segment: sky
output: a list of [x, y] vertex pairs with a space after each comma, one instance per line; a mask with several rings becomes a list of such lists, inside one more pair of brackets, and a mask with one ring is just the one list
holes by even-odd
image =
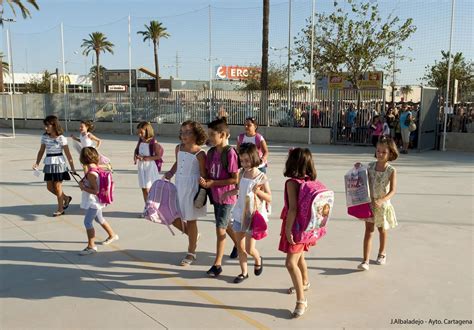
[[[175, 76], [178, 67], [178, 77], [184, 79], [210, 79], [209, 62], [213, 73], [216, 65], [259, 65], [261, 58], [262, 0], [109, 0], [38, 0], [39, 12], [30, 7], [32, 18], [25, 20], [17, 15], [15, 23], [5, 23], [1, 36], [2, 52], [7, 55], [6, 30], [10, 28], [14, 71], [34, 73], [62, 69], [61, 54], [61, 23], [63, 23], [65, 63], [67, 73], [82, 74], [88, 72], [94, 58], [82, 55], [81, 43], [91, 33], [97, 31], [104, 33], [114, 45], [114, 54], [101, 53], [100, 64], [109, 69], [127, 69], [129, 64], [128, 47], [128, 15], [131, 21], [132, 68], [145, 67], [154, 71], [152, 44], [143, 41], [137, 31], [144, 30], [144, 25], [153, 20], [160, 20], [172, 36], [160, 40], [159, 56], [161, 77]], [[410, 84], [419, 85], [427, 65], [431, 65], [441, 57], [440, 50], [448, 50], [451, 9], [451, 0], [378, 0], [381, 16], [396, 15], [402, 20], [412, 17], [418, 31], [404, 43], [404, 53], [413, 60], [397, 63], [396, 84], [401, 85]], [[270, 62], [286, 64], [288, 39], [288, 0], [270, 0]], [[473, 32], [474, 0], [456, 0], [453, 46], [453, 52], [462, 52], [467, 59], [474, 59]], [[292, 0], [291, 15], [291, 38], [295, 37], [306, 23], [311, 14], [311, 0]], [[330, 12], [333, 0], [315, 0], [316, 12]], [[302, 72], [294, 72], [293, 78], [309, 80]], [[10, 8], [5, 8], [4, 18], [13, 17]], [[211, 28], [211, 43], [209, 43], [209, 21]], [[211, 45], [211, 55], [209, 60], [209, 45]]]

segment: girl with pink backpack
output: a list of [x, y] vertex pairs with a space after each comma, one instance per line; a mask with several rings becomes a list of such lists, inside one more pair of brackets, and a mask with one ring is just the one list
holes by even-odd
[[251, 143], [256, 145], [258, 152], [259, 157], [262, 161], [258, 168], [264, 173], [266, 173], [267, 162], [268, 156], [268, 147], [265, 140], [262, 135], [257, 132], [258, 126], [256, 118], [252, 117], [245, 118], [244, 128], [245, 126], [245, 132], [238, 135], [236, 148], [239, 152], [240, 145], [244, 143]]
[[229, 197], [227, 196], [239, 195], [232, 212], [233, 218], [233, 229], [236, 236], [241, 273], [234, 279], [234, 283], [240, 283], [248, 278], [247, 260], [249, 255], [254, 258], [254, 275], [259, 276], [263, 271], [263, 259], [255, 246], [256, 240], [253, 234], [254, 222], [257, 216], [262, 216], [265, 222], [268, 222], [268, 217], [266, 209], [266, 203], [270, 203], [272, 198], [270, 189], [266, 175], [257, 169], [261, 163], [256, 146], [256, 145], [249, 143], [243, 143], [239, 149], [239, 155], [242, 168], [239, 172], [238, 179], [238, 187], [223, 194], [222, 199]]
[[88, 246], [78, 253], [83, 256], [92, 254], [97, 252], [97, 248], [95, 244], [95, 230], [93, 226], [93, 221], [98, 222], [107, 233], [109, 237], [101, 243], [105, 245], [109, 244], [119, 239], [119, 237], [113, 230], [104, 218], [102, 214], [102, 210], [106, 205], [101, 198], [101, 190], [105, 187], [101, 187], [100, 172], [99, 166], [100, 156], [96, 149], [92, 147], [86, 147], [81, 150], [80, 159], [81, 163], [89, 169], [89, 170], [81, 181], [79, 181], [79, 186], [82, 192], [81, 208], [86, 210], [84, 219], [88, 240]]

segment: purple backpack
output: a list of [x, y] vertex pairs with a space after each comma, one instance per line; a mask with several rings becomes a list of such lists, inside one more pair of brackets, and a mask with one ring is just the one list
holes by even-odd
[[[158, 171], [161, 171], [162, 166], [163, 162], [163, 154], [164, 152], [162, 147], [160, 145], [160, 156], [161, 158], [157, 160], [155, 160], [155, 163], [158, 169]], [[151, 156], [155, 156], [155, 152], [154, 145], [157, 144], [159, 145], [155, 138], [152, 138], [148, 144], [149, 144], [149, 152]], [[140, 138], [138, 139], [137, 145], [134, 152], [135, 155], [138, 155], [139, 151], [139, 146], [141, 142], [147, 143]]]
[[156, 223], [165, 224], [174, 236], [175, 235], [170, 226], [176, 219], [181, 219], [181, 215], [178, 204], [177, 193], [175, 185], [169, 181], [161, 179], [154, 182], [150, 189], [145, 207], [144, 215], [146, 219]]

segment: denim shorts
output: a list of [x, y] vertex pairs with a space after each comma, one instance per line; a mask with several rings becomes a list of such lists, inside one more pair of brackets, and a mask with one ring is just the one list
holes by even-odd
[[230, 222], [231, 218], [231, 212], [233, 208], [234, 204], [214, 204], [214, 212], [216, 224], [216, 228], [220, 228], [225, 229], [227, 228]]

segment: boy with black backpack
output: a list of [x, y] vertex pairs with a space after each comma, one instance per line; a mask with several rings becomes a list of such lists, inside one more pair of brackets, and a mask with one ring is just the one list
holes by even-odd
[[207, 272], [208, 276], [215, 277], [219, 276], [222, 271], [222, 260], [225, 246], [226, 232], [236, 244], [235, 234], [230, 224], [232, 208], [236, 202], [236, 196], [223, 196], [223, 194], [234, 189], [238, 179], [238, 156], [234, 148], [228, 145], [228, 139], [230, 135], [229, 128], [225, 119], [218, 119], [208, 124], [208, 130], [209, 142], [214, 146], [208, 151], [206, 163], [207, 179], [201, 178], [199, 183], [206, 188], [210, 188], [216, 223], [216, 234], [217, 238], [216, 251], [216, 257], [213, 265]]

